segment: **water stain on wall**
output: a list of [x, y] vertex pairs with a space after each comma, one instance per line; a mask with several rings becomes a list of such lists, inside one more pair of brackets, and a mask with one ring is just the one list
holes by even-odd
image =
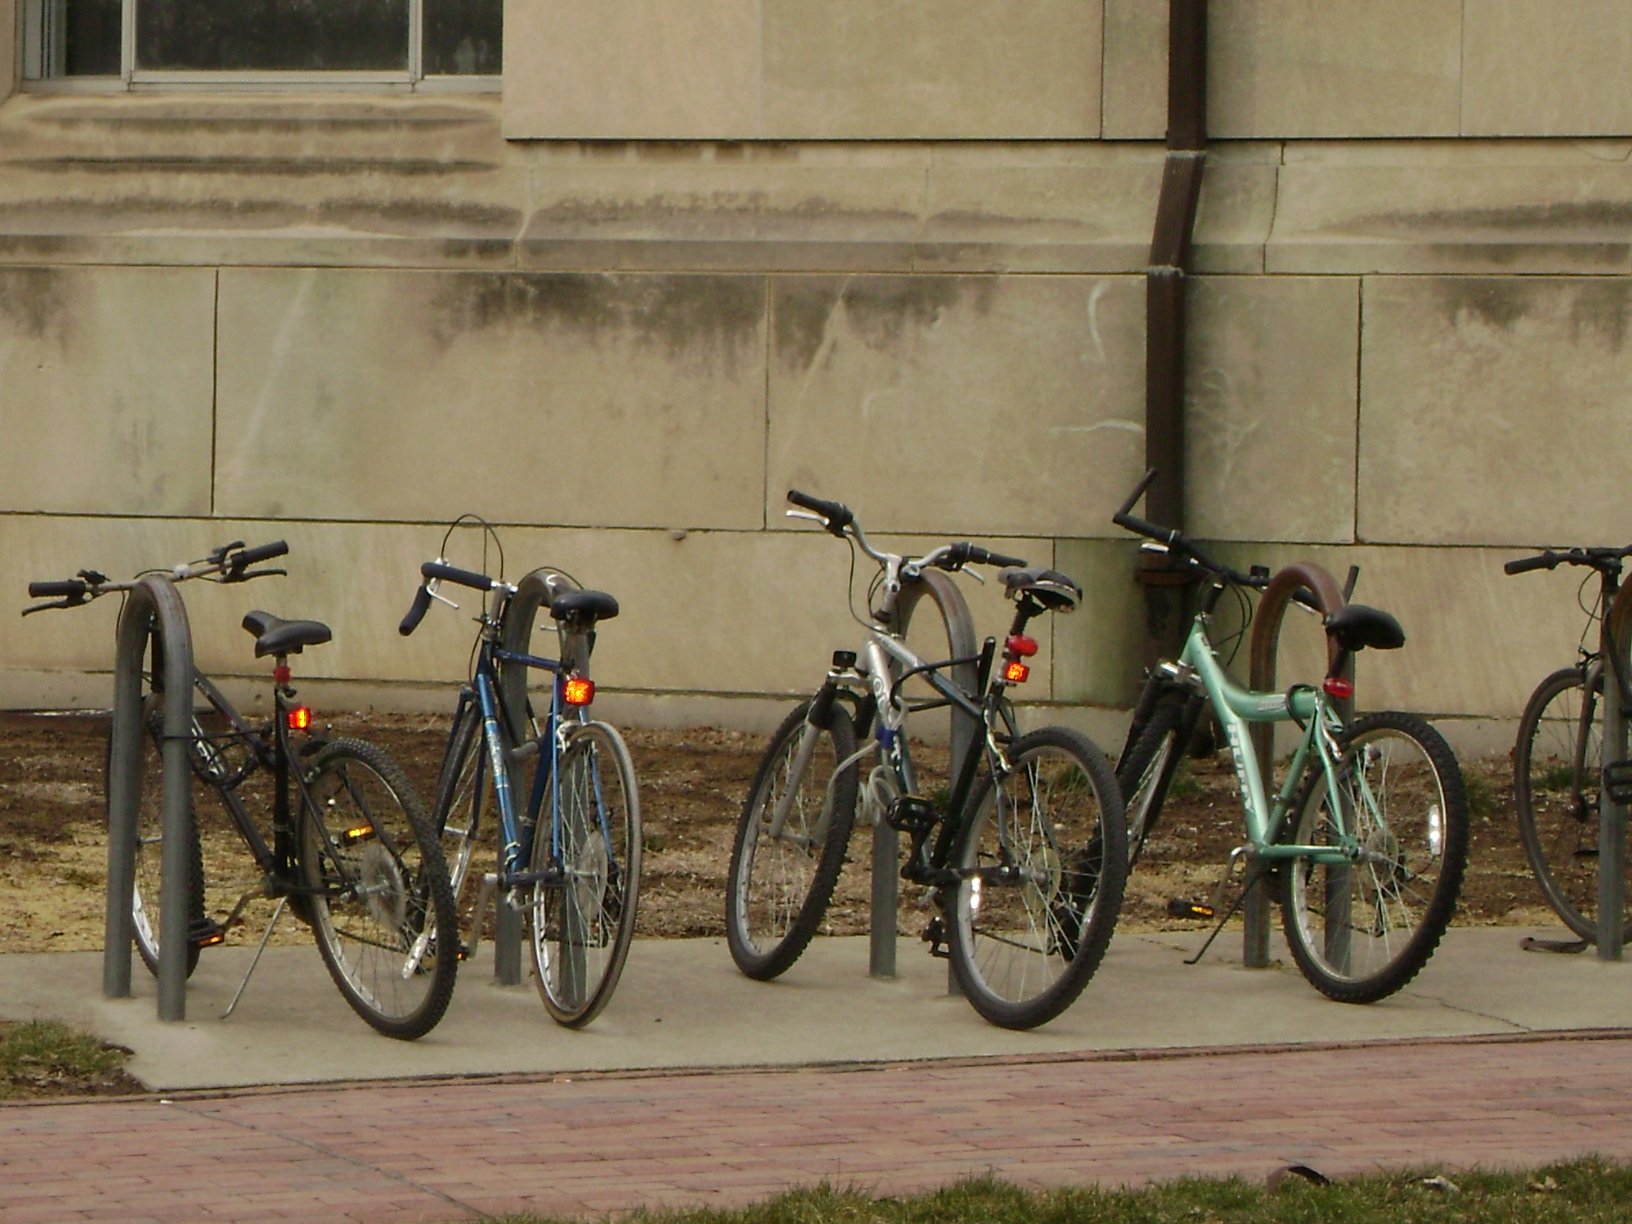
[[870, 276], [782, 279], [777, 282], [774, 310], [777, 354], [784, 366], [796, 371], [808, 369], [819, 353], [835, 316], [842, 309], [847, 329], [870, 349], [890, 354], [899, 353], [909, 333], [930, 329], [955, 310], [972, 308], [980, 316], [989, 312], [997, 287], [997, 276]]
[[1560, 230], [1574, 230], [1582, 237], [1606, 237], [1623, 240], [1632, 235], [1632, 201], [1604, 200], [1596, 201], [1562, 201], [1536, 205], [1463, 208], [1375, 214], [1360, 217], [1349, 227], [1358, 233], [1378, 234], [1467, 232], [1473, 238], [1480, 230], [1507, 233], [1534, 231], [1556, 236]]
[[658, 348], [670, 358], [717, 359], [734, 369], [740, 362], [758, 360], [765, 305], [765, 279], [759, 276], [544, 273], [459, 273], [444, 278], [432, 301], [431, 334], [444, 349], [464, 334], [498, 328], [519, 328], [568, 333], [594, 344], [630, 338], [638, 344]]
[[1435, 284], [1441, 307], [1452, 326], [1464, 326], [1469, 320], [1505, 332], [1512, 332], [1520, 321], [1531, 316], [1556, 324], [1562, 323], [1574, 343], [1591, 337], [1619, 352], [1625, 344], [1632, 315], [1632, 284], [1619, 277], [1582, 277], [1564, 281], [1514, 277], [1494, 278], [1444, 278]]
[[0, 314], [10, 326], [33, 338], [43, 338], [53, 327], [60, 333], [66, 325], [66, 274], [60, 270], [48, 268], [14, 268], [0, 270]]
[[1470, 319], [1502, 331], [1511, 331], [1518, 322], [1536, 309], [1538, 286], [1528, 280], [1517, 278], [1445, 278], [1435, 282], [1435, 291], [1444, 314], [1453, 326], [1460, 326]]

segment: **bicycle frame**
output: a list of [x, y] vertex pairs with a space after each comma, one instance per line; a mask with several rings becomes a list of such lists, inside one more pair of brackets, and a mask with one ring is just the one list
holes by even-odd
[[[1337, 847], [1283, 843], [1277, 840], [1313, 756], [1319, 760], [1333, 813], [1339, 814], [1346, 825], [1351, 823], [1336, 776], [1337, 736], [1344, 726], [1323, 692], [1310, 686], [1295, 686], [1286, 694], [1256, 693], [1229, 680], [1207, 637], [1207, 615], [1196, 616], [1172, 682], [1186, 688], [1199, 684], [1227, 736], [1241, 794], [1251, 853], [1272, 860], [1299, 858], [1332, 865], [1357, 862], [1367, 856], [1348, 827], [1339, 830]], [[1270, 802], [1256, 755], [1248, 742], [1248, 724], [1294, 721], [1304, 728], [1281, 789]]]

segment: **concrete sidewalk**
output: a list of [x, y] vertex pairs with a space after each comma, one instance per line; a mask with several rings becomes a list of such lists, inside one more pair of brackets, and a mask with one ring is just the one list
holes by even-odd
[[153, 980], [136, 964], [134, 1000], [102, 1000], [99, 953], [0, 956], [0, 1017], [67, 1019], [137, 1051], [128, 1068], [149, 1087], [163, 1091], [261, 1085], [518, 1073], [769, 1066], [1457, 1037], [1632, 1027], [1632, 965], [1519, 951], [1517, 928], [1454, 929], [1416, 982], [1391, 1000], [1364, 1008], [1329, 1003], [1305, 982], [1282, 951], [1282, 968], [1252, 972], [1239, 967], [1239, 935], [1222, 937], [1207, 960], [1192, 968], [1181, 962], [1202, 938], [1195, 934], [1118, 934], [1103, 966], [1073, 1009], [1038, 1032], [1012, 1033], [987, 1024], [962, 999], [947, 996], [945, 962], [930, 959], [919, 942], [902, 941], [896, 981], [868, 979], [866, 939], [820, 939], [781, 981], [765, 984], [741, 977], [720, 940], [638, 941], [614, 1000], [601, 1018], [579, 1033], [550, 1022], [532, 986], [496, 987], [486, 958], [463, 966], [453, 1003], [441, 1025], [418, 1043], [401, 1043], [376, 1036], [345, 1006], [312, 946], [269, 949], [234, 1017], [218, 1019], [249, 960], [248, 949], [207, 950], [189, 988], [187, 1021], [163, 1025], [155, 1019]]

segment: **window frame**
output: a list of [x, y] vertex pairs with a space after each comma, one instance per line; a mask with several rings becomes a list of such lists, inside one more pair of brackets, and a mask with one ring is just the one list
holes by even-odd
[[121, 0], [121, 69], [118, 75], [65, 75], [61, 70], [66, 54], [62, 17], [66, 10], [62, 0], [19, 0], [18, 19], [21, 59], [18, 86], [20, 91], [44, 93], [104, 93], [208, 90], [302, 92], [331, 91], [500, 93], [502, 75], [426, 75], [423, 70], [424, 0], [408, 0], [408, 64], [405, 70], [368, 71], [192, 70], [136, 69], [136, 0]]

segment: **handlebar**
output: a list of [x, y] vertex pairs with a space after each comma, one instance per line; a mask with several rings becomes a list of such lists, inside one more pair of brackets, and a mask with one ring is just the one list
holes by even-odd
[[1632, 545], [1622, 548], [1572, 548], [1566, 551], [1544, 550], [1539, 554], [1506, 562], [1503, 567], [1506, 574], [1516, 575], [1541, 569], [1551, 570], [1561, 565], [1589, 566], [1605, 574], [1618, 574], [1621, 568], [1621, 559], [1632, 555]]
[[431, 588], [432, 582], [447, 581], [483, 592], [499, 589], [515, 590], [504, 582], [479, 573], [453, 566], [439, 559], [421, 564], [422, 584], [417, 588], [410, 608], [399, 623], [398, 630], [402, 636], [410, 636], [423, 620], [433, 598], [444, 598], [433, 594]]
[[790, 511], [790, 517], [819, 517], [825, 530], [839, 538], [849, 534], [867, 555], [885, 566], [906, 562], [918, 567], [933, 566], [951, 573], [974, 563], [996, 567], [1024, 568], [1027, 564], [1024, 559], [992, 551], [965, 541], [944, 545], [915, 560], [878, 551], [871, 546], [851, 510], [842, 503], [821, 499], [797, 490], [788, 490], [787, 501], [811, 514], [802, 516]]
[[841, 503], [817, 498], [799, 491], [790, 489], [787, 494], [787, 501], [804, 509], [811, 511], [826, 520], [825, 529], [836, 536], [843, 537], [844, 529], [854, 522], [854, 513]]
[[[242, 541], [234, 541], [214, 549], [204, 559], [178, 565], [164, 572], [175, 582], [215, 576], [214, 580], [223, 584], [233, 584], [261, 577], [287, 574], [283, 569], [250, 570], [250, 565], [289, 553], [286, 541], [278, 540], [246, 549]], [[56, 600], [24, 609], [23, 616], [44, 610], [81, 606], [111, 592], [133, 590], [136, 581], [114, 582], [98, 571], [85, 569], [74, 579], [30, 582], [28, 591], [31, 598]]]
[[493, 579], [485, 575], [451, 566], [441, 561], [423, 563], [421, 567], [422, 576], [428, 580], [444, 580], [485, 592], [494, 588], [497, 584]]
[[969, 564], [979, 564], [1002, 568], [1023, 568], [1028, 564], [1025, 559], [994, 552], [966, 541], [962, 541], [936, 550], [924, 559], [924, 563], [931, 564], [946, 571], [955, 571]]

